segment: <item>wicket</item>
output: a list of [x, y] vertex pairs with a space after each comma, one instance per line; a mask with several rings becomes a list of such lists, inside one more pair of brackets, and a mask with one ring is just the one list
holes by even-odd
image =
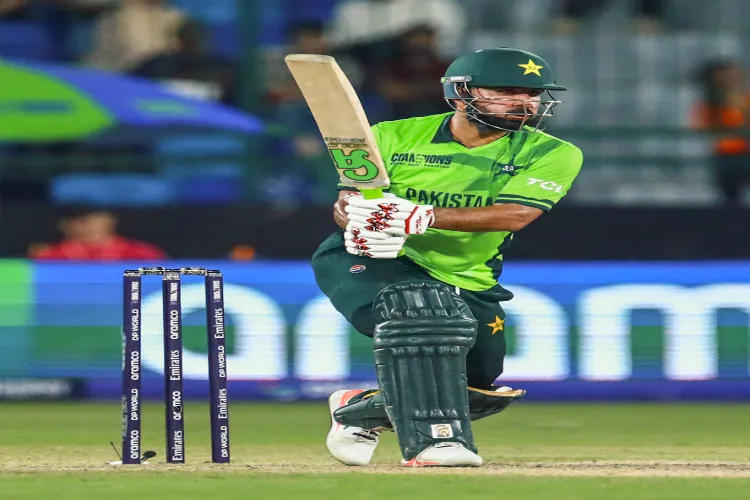
[[196, 268], [167, 269], [159, 267], [124, 271], [123, 368], [123, 392], [122, 396], [123, 422], [122, 464], [141, 464], [141, 322], [142, 276], [162, 276], [165, 383], [166, 451], [167, 463], [185, 463], [183, 399], [183, 353], [181, 299], [181, 276], [205, 276], [206, 312], [208, 344], [208, 361], [212, 463], [230, 463], [228, 405], [223, 286], [223, 277], [220, 271]]

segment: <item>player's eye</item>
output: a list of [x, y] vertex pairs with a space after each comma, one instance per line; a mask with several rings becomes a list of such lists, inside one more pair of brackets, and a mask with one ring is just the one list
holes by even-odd
[[514, 89], [509, 89], [506, 95], [513, 96], [521, 94], [526, 94], [531, 97], [536, 97], [542, 94], [544, 90], [538, 89], [516, 88], [512, 88]]

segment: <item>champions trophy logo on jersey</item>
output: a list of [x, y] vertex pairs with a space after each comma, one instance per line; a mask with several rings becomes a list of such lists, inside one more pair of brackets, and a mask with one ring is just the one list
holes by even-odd
[[449, 168], [452, 163], [453, 159], [452, 155], [446, 155], [424, 154], [407, 152], [405, 153], [395, 153], [390, 157], [390, 162], [393, 166], [398, 164], [412, 166], [419, 166], [435, 168]]

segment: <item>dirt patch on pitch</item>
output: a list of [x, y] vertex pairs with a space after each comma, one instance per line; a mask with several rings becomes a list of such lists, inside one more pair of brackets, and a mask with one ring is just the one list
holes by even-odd
[[639, 477], [750, 477], [750, 462], [671, 462], [661, 461], [621, 462], [540, 462], [518, 463], [490, 463], [480, 468], [427, 468], [411, 469], [390, 465], [376, 465], [365, 468], [353, 468], [334, 465], [326, 466], [321, 465], [303, 466], [289, 464], [257, 465], [251, 467], [263, 472], [302, 473], [383, 473], [406, 474], [454, 474], [546, 476], [606, 476]]
[[546, 462], [490, 463], [480, 468], [419, 468], [409, 469], [394, 465], [379, 464], [368, 467], [348, 467], [336, 464], [296, 464], [288, 463], [266, 464], [241, 463], [228, 465], [209, 464], [173, 465], [159, 463], [141, 466], [83, 465], [32, 464], [12, 464], [0, 465], [0, 474], [26, 474], [81, 472], [132, 472], [149, 474], [170, 473], [269, 473], [292, 474], [355, 474], [359, 473], [416, 474], [507, 475], [538, 476], [602, 476], [625, 477], [693, 477], [750, 478], [750, 462], [692, 462], [670, 461], [579, 461], [575, 462]]
[[516, 464], [490, 464], [486, 469], [488, 473], [501, 474], [512, 474], [536, 476], [611, 476], [634, 477], [750, 477], [750, 463], [734, 462], [719, 463], [713, 462], [677, 462], [649, 461], [647, 462], [547, 462]]

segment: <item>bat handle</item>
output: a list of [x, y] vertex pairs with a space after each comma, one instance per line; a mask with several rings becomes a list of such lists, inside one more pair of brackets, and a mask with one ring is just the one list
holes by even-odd
[[361, 191], [365, 199], [370, 200], [370, 199], [381, 198], [383, 197], [383, 190], [380, 188], [375, 188], [371, 189], [362, 189]]

